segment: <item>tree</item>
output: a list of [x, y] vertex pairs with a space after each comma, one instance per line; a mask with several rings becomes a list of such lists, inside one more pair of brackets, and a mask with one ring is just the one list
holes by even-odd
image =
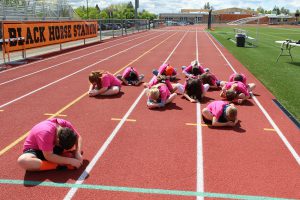
[[99, 11], [100, 14], [100, 9], [97, 3], [95, 8]]
[[133, 9], [134, 11], [134, 7], [131, 1], [127, 4], [127, 8], [129, 9]]
[[278, 15], [282, 14], [281, 13], [280, 10], [276, 5], [273, 9], [274, 12]]
[[265, 12], [265, 10], [260, 6], [259, 6], [256, 11], [259, 13], [264, 14]]
[[206, 4], [205, 2], [204, 9], [211, 9], [211, 7], [208, 1]]

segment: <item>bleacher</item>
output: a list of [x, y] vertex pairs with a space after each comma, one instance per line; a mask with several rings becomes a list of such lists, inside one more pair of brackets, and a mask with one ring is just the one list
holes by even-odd
[[0, 1], [0, 18], [3, 20], [51, 20], [72, 19], [77, 20], [81, 18], [76, 14], [71, 6], [67, 4], [66, 0], [59, 0], [55, 3], [50, 1], [41, 1], [29, 0], [27, 1], [12, 1], [8, 2], [4, 1]]

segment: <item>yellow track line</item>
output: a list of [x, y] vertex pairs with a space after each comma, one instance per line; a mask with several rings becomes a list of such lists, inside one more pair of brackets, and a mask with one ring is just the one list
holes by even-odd
[[[149, 50], [144, 53], [136, 59], [132, 61], [116, 72], [113, 74], [115, 75], [119, 73], [127, 67], [129, 66], [136, 61], [163, 43], [171, 37], [175, 35], [177, 33], [175, 33], [173, 34], [153, 47]], [[1, 156], [6, 152], [12, 148], [27, 137], [29, 133], [29, 131], [27, 131], [27, 132], [10, 144], [0, 151], [0, 156]], [[87, 92], [86, 92], [80, 96], [64, 107], [58, 111], [48, 118], [49, 119], [53, 118], [57, 116], [64, 111], [80, 100], [85, 96], [87, 95]]]
[[269, 128], [264, 128], [265, 131], [274, 131], [275, 133], [275, 129]]
[[[111, 120], [116, 121], [121, 121], [123, 119], [117, 118], [111, 118]], [[124, 121], [135, 122], [137, 121], [134, 119], [127, 119]]]
[[[60, 117], [66, 117], [68, 115], [60, 114], [56, 116]], [[43, 115], [50, 115], [51, 116], [55, 114], [46, 113]]]
[[[197, 126], [197, 123], [185, 123], [186, 125], [191, 126]], [[201, 124], [201, 126], [207, 126], [209, 125], [204, 124]]]

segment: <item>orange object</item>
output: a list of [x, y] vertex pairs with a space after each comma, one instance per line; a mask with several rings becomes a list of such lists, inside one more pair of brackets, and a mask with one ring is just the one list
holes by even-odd
[[41, 171], [50, 170], [55, 170], [57, 168], [58, 164], [57, 163], [53, 163], [48, 161], [42, 161], [40, 168]]
[[166, 67], [165, 71], [167, 76], [172, 76], [174, 71], [174, 68], [173, 67], [169, 65], [169, 66]]

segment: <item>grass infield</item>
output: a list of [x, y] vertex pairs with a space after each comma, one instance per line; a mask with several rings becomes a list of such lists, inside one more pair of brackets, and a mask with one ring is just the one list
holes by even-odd
[[[214, 27], [214, 31], [209, 32], [226, 48], [256, 77], [271, 91], [276, 98], [299, 122], [300, 118], [300, 47], [296, 47], [291, 50], [293, 61], [287, 56], [280, 57], [278, 62], [276, 64], [276, 59], [280, 52], [280, 44], [274, 42], [277, 41], [289, 39], [295, 41], [300, 40], [300, 27], [296, 28], [288, 27], [265, 26], [261, 25], [258, 29], [253, 26], [242, 26], [224, 26]], [[235, 40], [234, 28], [240, 28], [247, 31], [247, 35], [253, 38], [257, 38], [256, 32], [258, 31], [257, 47], [253, 48], [247, 44], [245, 48], [241, 47], [236, 47]]]

